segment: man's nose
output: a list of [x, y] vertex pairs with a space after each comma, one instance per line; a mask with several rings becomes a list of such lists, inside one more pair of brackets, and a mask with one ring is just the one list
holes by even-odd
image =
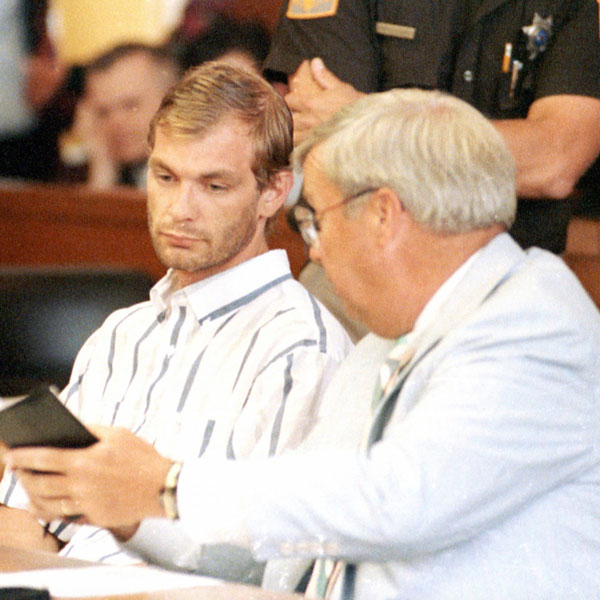
[[193, 183], [182, 181], [174, 194], [169, 206], [169, 211], [172, 216], [179, 220], [185, 220], [194, 219], [198, 217], [200, 210], [200, 203], [197, 191]]

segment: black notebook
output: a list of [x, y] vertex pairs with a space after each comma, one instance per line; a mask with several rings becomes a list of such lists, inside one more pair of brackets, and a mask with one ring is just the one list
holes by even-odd
[[0, 411], [0, 440], [9, 447], [34, 446], [50, 446], [62, 448], [81, 448], [89, 446], [98, 440], [61, 402], [51, 388], [45, 387], [34, 391], [30, 395], [11, 404]]

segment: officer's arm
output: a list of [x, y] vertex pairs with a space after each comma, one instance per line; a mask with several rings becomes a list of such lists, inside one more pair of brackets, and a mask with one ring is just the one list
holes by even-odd
[[285, 99], [293, 115], [294, 127], [294, 144], [296, 145], [305, 139], [313, 128], [320, 123], [327, 120], [341, 108], [364, 95], [349, 84], [336, 77], [324, 64], [321, 58], [315, 58], [310, 61], [305, 61], [300, 65], [295, 73], [288, 78], [289, 92], [285, 95]]
[[519, 196], [524, 197], [561, 199], [569, 196], [578, 180], [600, 153], [600, 100], [592, 97], [569, 95], [557, 95], [540, 98], [532, 104], [526, 119], [502, 120], [494, 121], [495, 125], [505, 138], [515, 159], [518, 171], [517, 178], [517, 188]]

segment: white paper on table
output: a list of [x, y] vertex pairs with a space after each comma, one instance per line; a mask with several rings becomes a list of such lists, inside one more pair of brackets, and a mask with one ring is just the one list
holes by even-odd
[[222, 581], [212, 578], [169, 571], [153, 567], [139, 566], [119, 566], [97, 565], [99, 566], [68, 568], [41, 569], [8, 573], [0, 573], [0, 587], [30, 587], [40, 589], [47, 589], [52, 596], [71, 597], [89, 597], [114, 594], [129, 594], [194, 587], [222, 585]]

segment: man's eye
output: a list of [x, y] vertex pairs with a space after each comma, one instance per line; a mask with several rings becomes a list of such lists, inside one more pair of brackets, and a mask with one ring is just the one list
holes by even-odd
[[227, 191], [228, 188], [225, 185], [216, 183], [209, 183], [207, 186], [208, 189], [213, 192], [222, 192]]
[[157, 172], [159, 173], [155, 173], [155, 175], [156, 179], [160, 181], [165, 183], [173, 181], [173, 177], [171, 174], [162, 172]]

